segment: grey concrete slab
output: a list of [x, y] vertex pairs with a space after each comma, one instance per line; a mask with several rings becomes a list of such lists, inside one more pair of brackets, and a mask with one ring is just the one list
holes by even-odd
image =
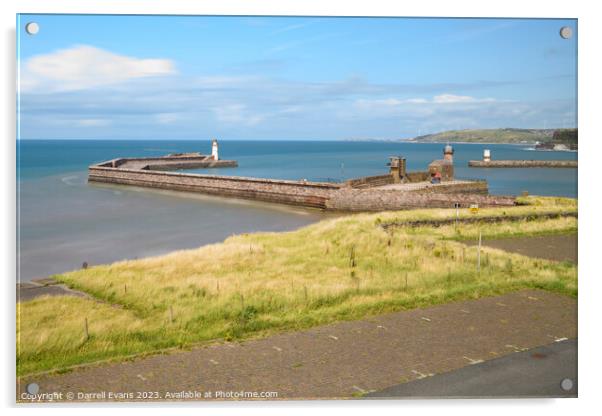
[[[386, 398], [498, 398], [506, 397], [510, 398], [547, 397], [555, 398], [566, 397], [577, 397], [577, 339], [572, 339], [551, 344], [461, 368], [453, 371], [397, 385], [366, 395], [369, 399]], [[561, 385], [565, 378], [564, 388], [573, 387], [565, 390]]]

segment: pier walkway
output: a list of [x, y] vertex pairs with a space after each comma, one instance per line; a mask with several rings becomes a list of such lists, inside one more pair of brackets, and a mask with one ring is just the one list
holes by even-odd
[[432, 183], [428, 181], [408, 183], [401, 183], [389, 184], [373, 188], [375, 189], [392, 190], [397, 190], [403, 192], [412, 192], [421, 190], [432, 189], [433, 191], [437, 191], [442, 188], [449, 187], [455, 187], [459, 185], [473, 185], [475, 181], [459, 180], [450, 180], [452, 181], [447, 181], [436, 184], [432, 184]]

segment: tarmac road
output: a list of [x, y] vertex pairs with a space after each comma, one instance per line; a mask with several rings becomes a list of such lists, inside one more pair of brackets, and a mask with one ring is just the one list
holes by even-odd
[[[445, 373], [393, 386], [380, 391], [369, 393], [364, 397], [373, 399], [394, 398], [507, 398], [577, 397], [577, 339], [572, 339], [555, 343], [476, 364]], [[574, 383], [568, 392], [561, 387], [561, 381], [568, 378]]]

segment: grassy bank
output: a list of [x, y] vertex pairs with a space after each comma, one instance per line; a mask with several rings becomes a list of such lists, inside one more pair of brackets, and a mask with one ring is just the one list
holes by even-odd
[[[578, 226], [575, 218], [521, 221], [498, 224], [467, 224], [460, 226], [399, 228], [386, 232], [381, 225], [385, 222], [418, 219], [455, 217], [456, 211], [438, 209], [352, 215], [325, 221], [288, 233], [263, 233], [234, 236], [221, 243], [152, 258], [114, 263], [55, 276], [59, 280], [91, 295], [92, 299], [68, 297], [45, 297], [18, 304], [18, 373], [22, 375], [110, 358], [116, 358], [173, 347], [182, 347], [218, 339], [241, 339], [287, 329], [298, 329], [340, 320], [361, 318], [367, 315], [501, 293], [522, 288], [541, 288], [574, 296], [578, 293], [576, 265], [535, 259], [483, 247], [481, 270], [477, 271], [477, 247], [467, 247], [458, 240], [475, 238], [481, 230], [483, 238], [575, 232]], [[479, 215], [561, 211], [576, 211], [576, 201], [556, 198], [526, 198], [523, 206], [481, 210]], [[89, 338], [84, 335], [84, 319], [88, 320]], [[474, 215], [462, 209], [461, 216]]]

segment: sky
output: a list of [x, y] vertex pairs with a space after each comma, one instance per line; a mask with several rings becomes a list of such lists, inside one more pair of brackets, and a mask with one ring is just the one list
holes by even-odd
[[[487, 128], [550, 128], [577, 127], [577, 21], [573, 19], [472, 19], [170, 16], [43, 15], [17, 15], [18, 105], [18, 136], [22, 139], [197, 139], [215, 137], [221, 139], [275, 139], [337, 140], [346, 139], [400, 139], [452, 129]], [[558, 34], [562, 26], [571, 26], [574, 36], [565, 40]], [[40, 31], [34, 35], [26, 34], [25, 25], [36, 21]]]

